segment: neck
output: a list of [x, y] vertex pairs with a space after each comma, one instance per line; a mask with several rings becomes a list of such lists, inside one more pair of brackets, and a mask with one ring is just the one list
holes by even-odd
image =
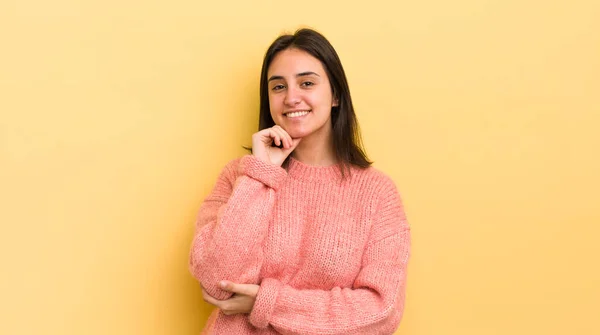
[[333, 135], [331, 131], [324, 134], [315, 133], [310, 136], [302, 138], [302, 140], [292, 153], [292, 157], [297, 160], [309, 165], [322, 166], [329, 166], [337, 163], [334, 151], [333, 142]]

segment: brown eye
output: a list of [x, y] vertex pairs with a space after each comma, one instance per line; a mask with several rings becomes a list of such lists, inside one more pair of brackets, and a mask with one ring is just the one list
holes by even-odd
[[303, 82], [301, 85], [305, 87], [313, 86], [314, 84], [313, 82], [307, 81], [308, 82]]
[[277, 91], [282, 89], [285, 87], [282, 85], [277, 85], [272, 88], [273, 91]]

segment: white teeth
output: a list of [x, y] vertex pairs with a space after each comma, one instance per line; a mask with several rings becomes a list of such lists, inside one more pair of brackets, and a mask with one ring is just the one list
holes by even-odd
[[303, 116], [309, 113], [311, 111], [299, 111], [297, 112], [287, 113], [286, 116], [291, 118]]

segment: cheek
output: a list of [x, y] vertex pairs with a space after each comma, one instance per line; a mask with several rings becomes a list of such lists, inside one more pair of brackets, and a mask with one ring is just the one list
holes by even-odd
[[321, 97], [317, 99], [314, 99], [308, 102], [309, 106], [314, 110], [317, 111], [317, 114], [324, 116], [330, 113], [331, 111], [331, 107], [332, 101], [329, 99], [322, 97]]
[[282, 104], [281, 99], [277, 96], [270, 95], [269, 98], [269, 105], [271, 112], [276, 111], [280, 111], [282, 108]]
[[317, 106], [321, 109], [326, 109], [326, 110], [331, 107], [333, 100], [332, 94], [331, 93], [328, 88], [324, 88], [316, 92], [317, 91], [313, 92], [315, 94], [310, 94], [312, 95], [306, 97], [307, 100], [312, 106], [317, 107]]

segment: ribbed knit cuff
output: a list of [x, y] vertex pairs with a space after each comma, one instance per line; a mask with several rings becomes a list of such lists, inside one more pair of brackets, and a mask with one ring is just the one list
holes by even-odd
[[269, 187], [277, 190], [278, 188], [287, 176], [287, 172], [280, 166], [265, 162], [252, 155], [246, 155], [240, 159], [239, 170], [242, 174], [244, 174], [263, 183]]
[[281, 282], [275, 279], [270, 278], [266, 278], [262, 280], [252, 311], [249, 316], [249, 320], [251, 324], [260, 329], [268, 327], [273, 311], [274, 311], [277, 299], [282, 286]]

